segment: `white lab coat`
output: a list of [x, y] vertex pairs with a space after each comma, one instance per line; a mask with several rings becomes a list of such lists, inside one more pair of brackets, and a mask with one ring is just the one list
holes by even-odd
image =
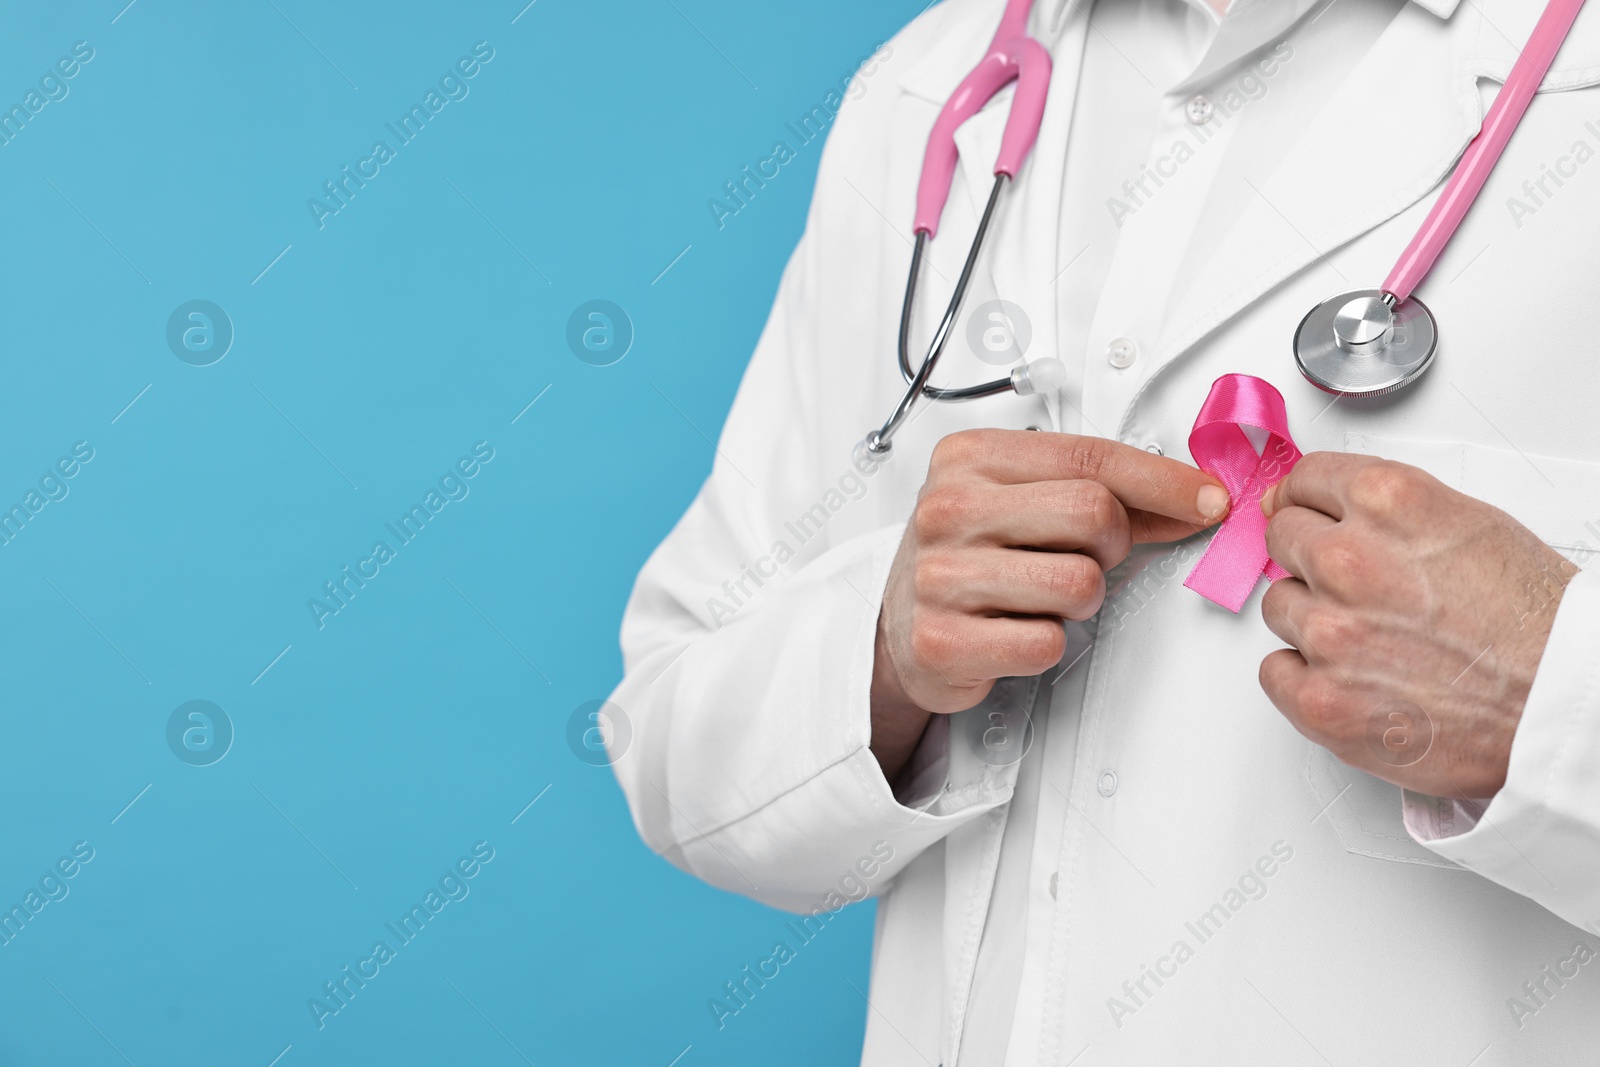
[[[1197, 546], [1142, 552], [1114, 577], [1077, 706], [1063, 707], [1039, 679], [1014, 679], [925, 741], [940, 788], [895, 796], [870, 753], [868, 701], [876, 620], [888, 568], [936, 440], [965, 426], [1059, 427], [1056, 400], [1009, 397], [927, 408], [900, 433], [892, 462], [865, 477], [852, 468], [852, 446], [883, 419], [903, 388], [892, 358], [918, 168], [937, 108], [981, 53], [999, 15], [999, 0], [946, 0], [901, 33], [831, 130], [807, 227], [729, 416], [706, 487], [642, 572], [622, 628], [627, 675], [613, 697], [632, 729], [614, 764], [644, 839], [672, 862], [714, 884], [805, 914], [869, 892], [880, 896], [864, 1064], [998, 1065], [1002, 1048], [963, 1040], [971, 1008], [987, 994], [976, 965], [995, 908], [1037, 907], [1042, 898], [991, 900], [1006, 821], [1037, 815], [1012, 803], [1019, 768], [978, 759], [970, 722], [1019, 726], [1023, 712], [1072, 742], [1070, 766], [1044, 770], [1064, 791], [1058, 871], [1031, 873], [1029, 894], [1049, 894], [1051, 952], [1037, 1063], [1117, 1063], [1552, 1064], [1596, 1061], [1600, 1030], [1600, 823], [1600, 568], [1584, 572], [1568, 588], [1512, 753], [1509, 781], [1481, 821], [1348, 768], [1294, 732], [1258, 689], [1257, 664], [1278, 642], [1260, 623], [1258, 591], [1237, 618], [1180, 586]], [[1297, 322], [1321, 298], [1381, 281], [1479, 124], [1485, 103], [1543, 6], [1531, 0], [1409, 3], [1256, 184], [1261, 191], [1193, 273], [1159, 340], [1142, 351], [1128, 398], [1100, 396], [1082, 415], [1110, 435], [1187, 459], [1186, 434], [1212, 380], [1226, 372], [1255, 373], [1280, 387], [1301, 449], [1370, 452], [1414, 464], [1509, 513], [1580, 563], [1600, 541], [1600, 345], [1600, 163], [1569, 158], [1575, 141], [1600, 147], [1600, 11], [1583, 14], [1476, 207], [1419, 293], [1441, 322], [1441, 352], [1421, 383], [1389, 399], [1335, 403], [1298, 378], [1288, 344]], [[1048, 115], [1039, 145], [998, 221], [982, 286], [1001, 295], [1036, 293], [1061, 271], [1056, 239], [1065, 130]], [[927, 337], [987, 192], [1009, 93], [960, 130], [961, 163], [919, 307], [919, 335]], [[1506, 199], [1567, 154], [1565, 185], [1517, 226]], [[953, 344], [940, 377], [972, 382], [995, 372]], [[1148, 966], [1158, 969], [1131, 1017], [1107, 1008]], [[1032, 303], [1033, 355], [1053, 345], [1051, 301]], [[1515, 621], [1528, 602], [1483, 607]], [[1075, 81], [1070, 56], [1057, 58], [1055, 79]]]

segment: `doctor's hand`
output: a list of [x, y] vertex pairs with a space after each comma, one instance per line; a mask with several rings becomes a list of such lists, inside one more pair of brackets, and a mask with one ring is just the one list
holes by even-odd
[[1062, 619], [1084, 620], [1098, 611], [1105, 594], [1105, 571], [1125, 559], [1134, 543], [1180, 540], [1220, 520], [1229, 505], [1226, 491], [1215, 479], [1184, 463], [1102, 438], [1034, 431], [972, 430], [946, 436], [933, 451], [929, 471], [891, 569], [878, 622], [872, 693], [872, 748], [889, 780], [893, 780], [918, 743], [931, 713], [952, 713], [977, 705], [1001, 677], [1037, 675], [1058, 663], [1066, 647]]
[[1269, 554], [1295, 577], [1276, 581], [1263, 599], [1263, 615], [1270, 630], [1293, 647], [1272, 653], [1261, 663], [1260, 682], [1269, 698], [1299, 731], [1345, 762], [1398, 785], [1439, 797], [1484, 800], [1505, 784], [1511, 744], [1567, 582], [1578, 569], [1503, 511], [1453, 490], [1417, 468], [1375, 458], [1339, 453], [1313, 453], [1263, 497]]

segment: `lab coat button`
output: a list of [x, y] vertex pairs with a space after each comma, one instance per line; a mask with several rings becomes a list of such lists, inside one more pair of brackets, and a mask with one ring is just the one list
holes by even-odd
[[1214, 112], [1214, 107], [1211, 101], [1204, 95], [1196, 95], [1187, 102], [1185, 109], [1186, 118], [1193, 125], [1202, 125], [1210, 120]]
[[1145, 445], [1145, 451], [1157, 456], [1164, 456], [1164, 451], [1158, 443], [1152, 442]]
[[1106, 771], [1100, 777], [1098, 783], [1098, 791], [1104, 797], [1110, 798], [1117, 790], [1118, 782], [1116, 774], [1111, 771]]
[[1048, 887], [1052, 899], [1058, 899], [1058, 888], [1059, 872], [1053, 872], [1050, 877]]
[[1133, 341], [1124, 337], [1115, 339], [1108, 344], [1107, 357], [1110, 364], [1119, 369], [1129, 367], [1134, 361], [1138, 352]]

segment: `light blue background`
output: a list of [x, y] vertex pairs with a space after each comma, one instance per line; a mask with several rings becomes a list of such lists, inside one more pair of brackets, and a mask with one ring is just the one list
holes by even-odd
[[[705, 202], [921, 7], [914, 3], [539, 0], [437, 4], [95, 2], [4, 5], [0, 31], [0, 104], [9, 107], [81, 39], [95, 56], [0, 154], [5, 383], [0, 395], [0, 504], [9, 507], [81, 439], [96, 455], [0, 554], [0, 717], [0, 905], [9, 909], [74, 842], [89, 841], [96, 856], [0, 953], [0, 1064], [519, 1064], [818, 1064], [856, 1061], [864, 1017], [871, 905], [846, 910], [719, 1033], [706, 1001], [783, 936], [785, 915], [696, 883], [641, 846], [610, 772], [575, 759], [564, 735], [573, 708], [607, 694], [621, 672], [615, 631], [635, 572], [692, 497], [804, 216], [821, 144], [813, 143], [720, 232]], [[369, 946], [478, 840], [496, 858], [321, 1031], [306, 1002]], [[495, 459], [321, 631], [305, 603], [376, 540], [480, 439]], [[305, 203], [370, 145], [480, 39], [495, 57], [340, 213], [318, 230]], [[609, 368], [580, 363], [564, 340], [569, 313], [594, 297], [625, 307], [638, 333], [630, 354]], [[232, 351], [208, 368], [180, 362], [164, 340], [168, 315], [191, 298], [215, 301], [235, 324]], [[189, 699], [216, 701], [237, 730], [227, 757], [208, 767], [186, 766], [166, 746], [167, 717]]]

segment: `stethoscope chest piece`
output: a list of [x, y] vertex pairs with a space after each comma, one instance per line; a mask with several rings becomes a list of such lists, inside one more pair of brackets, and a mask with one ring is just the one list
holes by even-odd
[[1426, 306], [1412, 297], [1395, 304], [1393, 296], [1375, 288], [1344, 293], [1318, 304], [1304, 317], [1295, 333], [1293, 348], [1298, 366], [1307, 380], [1324, 391], [1346, 396], [1371, 397], [1387, 394], [1412, 383], [1429, 367], [1437, 347], [1437, 327], [1433, 316]]

